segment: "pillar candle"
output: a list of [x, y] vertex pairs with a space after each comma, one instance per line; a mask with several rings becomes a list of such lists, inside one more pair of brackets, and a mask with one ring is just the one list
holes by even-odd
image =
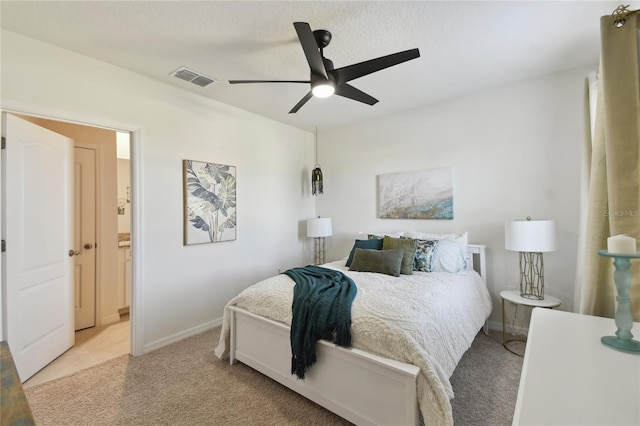
[[636, 254], [636, 241], [634, 238], [624, 235], [618, 235], [607, 238], [607, 249], [609, 253], [616, 254]]

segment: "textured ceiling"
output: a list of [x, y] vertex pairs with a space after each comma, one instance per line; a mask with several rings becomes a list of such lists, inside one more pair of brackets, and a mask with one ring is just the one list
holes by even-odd
[[[337, 2], [233, 1], [4, 1], [0, 2], [1, 27], [7, 30], [50, 43], [303, 129], [328, 128], [366, 120], [426, 105], [515, 81], [597, 63], [599, 51], [599, 17], [612, 12], [620, 3], [612, 1], [458, 1], [416, 2], [341, 1]], [[312, 29], [326, 29], [332, 32], [333, 40], [323, 53], [339, 67], [413, 48], [419, 48], [422, 57], [355, 80], [350, 83], [381, 101], [371, 106], [336, 96], [325, 99], [311, 99], [296, 115], [287, 113], [310, 89], [304, 84], [271, 84], [229, 85], [229, 79], [309, 79], [309, 70], [293, 26], [294, 21], [309, 22]], [[202, 88], [169, 75], [182, 65], [218, 80], [215, 84]], [[634, 1], [631, 8], [638, 9], [640, 2]]]

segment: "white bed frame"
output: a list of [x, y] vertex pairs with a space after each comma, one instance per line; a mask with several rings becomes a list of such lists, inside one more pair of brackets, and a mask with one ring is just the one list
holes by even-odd
[[[344, 348], [323, 340], [317, 343], [317, 363], [305, 373], [305, 380], [298, 380], [291, 372], [290, 328], [286, 325], [251, 313], [232, 305], [230, 319], [230, 363], [240, 361], [329, 410], [357, 425], [419, 425], [416, 379], [419, 372], [419, 367], [375, 355], [353, 348]], [[474, 261], [474, 268], [486, 282], [485, 245], [468, 245]]]

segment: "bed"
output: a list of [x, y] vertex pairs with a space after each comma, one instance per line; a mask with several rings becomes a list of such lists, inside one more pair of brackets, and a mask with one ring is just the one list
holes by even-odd
[[454, 397], [449, 380], [457, 364], [487, 320], [492, 308], [490, 295], [486, 287], [485, 245], [465, 245], [474, 266], [459, 272], [418, 272], [397, 277], [376, 273], [351, 271], [345, 265], [346, 259], [321, 265], [326, 268], [339, 270], [354, 280], [359, 290], [352, 307], [352, 348], [343, 348], [322, 339], [317, 345], [318, 362], [308, 370], [304, 380], [298, 380], [291, 372], [290, 330], [293, 281], [286, 275], [271, 277], [244, 290], [226, 305], [220, 339], [215, 352], [219, 358], [229, 357], [231, 363], [242, 362], [344, 418], [358, 425], [419, 425], [421, 412], [425, 425], [453, 423], [450, 399]]

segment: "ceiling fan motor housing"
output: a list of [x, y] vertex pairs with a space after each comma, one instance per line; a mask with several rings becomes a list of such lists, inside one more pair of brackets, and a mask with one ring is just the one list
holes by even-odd
[[331, 33], [327, 30], [319, 29], [321, 30], [314, 30], [313, 33], [314, 36], [317, 44], [320, 49], [322, 49], [328, 46], [330, 42], [332, 37]]
[[[332, 38], [331, 33], [327, 30], [319, 29], [321, 30], [314, 30], [313, 33], [315, 39], [318, 47], [320, 50], [321, 56], [325, 69], [327, 73], [328, 80], [334, 83], [337, 83], [336, 79], [334, 74], [329, 72], [334, 70], [334, 66], [333, 61], [325, 57], [324, 58], [323, 49], [328, 46]], [[316, 81], [320, 78], [324, 81], [324, 77], [316, 76], [312, 70], [310, 79], [312, 83]]]
[[317, 74], [312, 71], [310, 73], [310, 79], [312, 90], [315, 86], [323, 84], [327, 86], [327, 84], [335, 88], [338, 83], [335, 73], [331, 72], [334, 70], [334, 65], [332, 61], [328, 59], [323, 56], [322, 58], [325, 69], [327, 73], [327, 77], [325, 80], [325, 77]]

